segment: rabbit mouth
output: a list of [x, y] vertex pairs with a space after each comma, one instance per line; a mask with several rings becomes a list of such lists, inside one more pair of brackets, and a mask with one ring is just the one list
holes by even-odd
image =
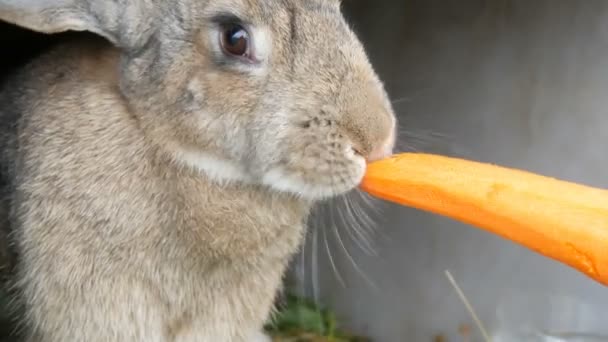
[[280, 192], [286, 192], [311, 201], [318, 201], [342, 195], [356, 188], [360, 183], [363, 178], [366, 168], [366, 161], [364, 157], [352, 150], [346, 156], [347, 162], [336, 163], [333, 165], [329, 165], [313, 167], [302, 170], [291, 170], [286, 167], [279, 166], [271, 169], [265, 173], [262, 179], [262, 184]]

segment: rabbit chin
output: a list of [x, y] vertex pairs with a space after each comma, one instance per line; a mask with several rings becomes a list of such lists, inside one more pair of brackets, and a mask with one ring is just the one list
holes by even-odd
[[[269, 170], [261, 177], [253, 177], [242, 167], [236, 163], [228, 160], [218, 158], [205, 153], [188, 151], [181, 151], [174, 156], [178, 161], [198, 171], [203, 173], [213, 181], [223, 184], [235, 182], [264, 185], [276, 191], [287, 193], [312, 201], [321, 200], [341, 195], [357, 187], [364, 175], [366, 167], [365, 161], [361, 158], [349, 158], [353, 162], [352, 166], [354, 170], [347, 178], [339, 177], [331, 173], [319, 172], [318, 177], [306, 177], [320, 180], [316, 181], [307, 181], [301, 177], [282, 168], [278, 167]], [[333, 180], [327, 183], [326, 179]]]
[[280, 192], [290, 193], [297, 196], [305, 199], [314, 201], [321, 200], [341, 195], [355, 188], [360, 182], [363, 176], [363, 172], [361, 172], [361, 176], [350, 179], [343, 180], [329, 184], [325, 183], [319, 183], [307, 182], [295, 175], [292, 175], [280, 169], [273, 169], [264, 175], [263, 180], [263, 184], [271, 188]]
[[[320, 173], [317, 177], [307, 177], [309, 178], [318, 179], [318, 181], [307, 181], [296, 174], [288, 172], [281, 168], [275, 168], [267, 171], [262, 179], [263, 184], [275, 190], [292, 194], [308, 200], [315, 201], [326, 199], [341, 195], [352, 190], [359, 185], [364, 175], [366, 166], [364, 161], [357, 161], [356, 170], [347, 178], [337, 177], [331, 174], [324, 174]], [[330, 182], [325, 181], [329, 178]]]

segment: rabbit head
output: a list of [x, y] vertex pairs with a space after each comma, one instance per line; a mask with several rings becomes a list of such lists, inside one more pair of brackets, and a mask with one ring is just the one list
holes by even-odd
[[120, 62], [117, 66], [119, 89], [128, 107], [151, 142], [171, 156], [175, 162], [200, 170], [214, 180], [245, 182], [297, 195], [310, 200], [317, 200], [341, 194], [355, 188], [364, 176], [366, 162], [390, 155], [394, 144], [396, 120], [387, 95], [368, 59], [362, 45], [342, 16], [339, 0], [58, 0], [0, 0], [0, 19], [40, 32], [50, 33], [71, 30], [92, 32], [104, 37], [120, 51]]

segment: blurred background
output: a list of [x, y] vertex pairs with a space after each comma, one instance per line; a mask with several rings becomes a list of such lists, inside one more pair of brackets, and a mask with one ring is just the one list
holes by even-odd
[[[439, 153], [515, 167], [608, 189], [608, 0], [533, 0], [344, 0], [345, 13], [367, 48], [371, 59], [392, 97], [401, 122], [400, 146], [406, 150]], [[449, 341], [462, 341], [458, 332], [460, 324], [471, 324], [472, 340], [482, 341], [469, 314], [444, 272], [449, 270], [491, 334], [506, 336], [527, 324], [535, 328], [586, 333], [588, 338], [570, 339], [527, 339], [512, 336], [502, 339], [512, 341], [600, 341], [589, 336], [608, 331], [608, 289], [567, 267], [483, 231], [440, 217], [396, 206], [382, 205], [370, 238], [373, 249], [361, 241], [365, 236], [349, 234], [347, 226], [337, 228], [341, 235], [313, 229], [304, 252], [294, 264], [294, 277], [305, 294], [332, 308], [342, 324], [377, 341], [431, 341], [441, 334]]]
[[[438, 153], [515, 167], [608, 189], [608, 0], [344, 0], [345, 13], [366, 47], [371, 59], [392, 97], [401, 123], [400, 150]], [[344, 224], [329, 229], [334, 211], [323, 211], [320, 222], [311, 230], [304, 250], [294, 261], [290, 279], [301, 293], [334, 311], [340, 326], [379, 342], [418, 341], [464, 341], [458, 327], [469, 324], [473, 341], [483, 341], [469, 313], [444, 272], [449, 270], [495, 341], [537, 341], [599, 341], [590, 335], [608, 333], [608, 289], [567, 267], [485, 232], [438, 216], [377, 202], [371, 208], [379, 212], [370, 223], [354, 229]], [[1, 60], [0, 75], [52, 42], [51, 38], [20, 31], [6, 25], [0, 26]], [[527, 339], [510, 335], [525, 326], [535, 329], [589, 334], [585, 339]]]

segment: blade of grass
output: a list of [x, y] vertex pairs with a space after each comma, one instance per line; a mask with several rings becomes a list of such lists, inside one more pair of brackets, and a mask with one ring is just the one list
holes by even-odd
[[449, 270], [445, 271], [446, 276], [454, 289], [469, 312], [471, 316], [484, 338], [485, 342], [490, 342], [492, 341], [477, 314], [462, 290], [457, 283]]

